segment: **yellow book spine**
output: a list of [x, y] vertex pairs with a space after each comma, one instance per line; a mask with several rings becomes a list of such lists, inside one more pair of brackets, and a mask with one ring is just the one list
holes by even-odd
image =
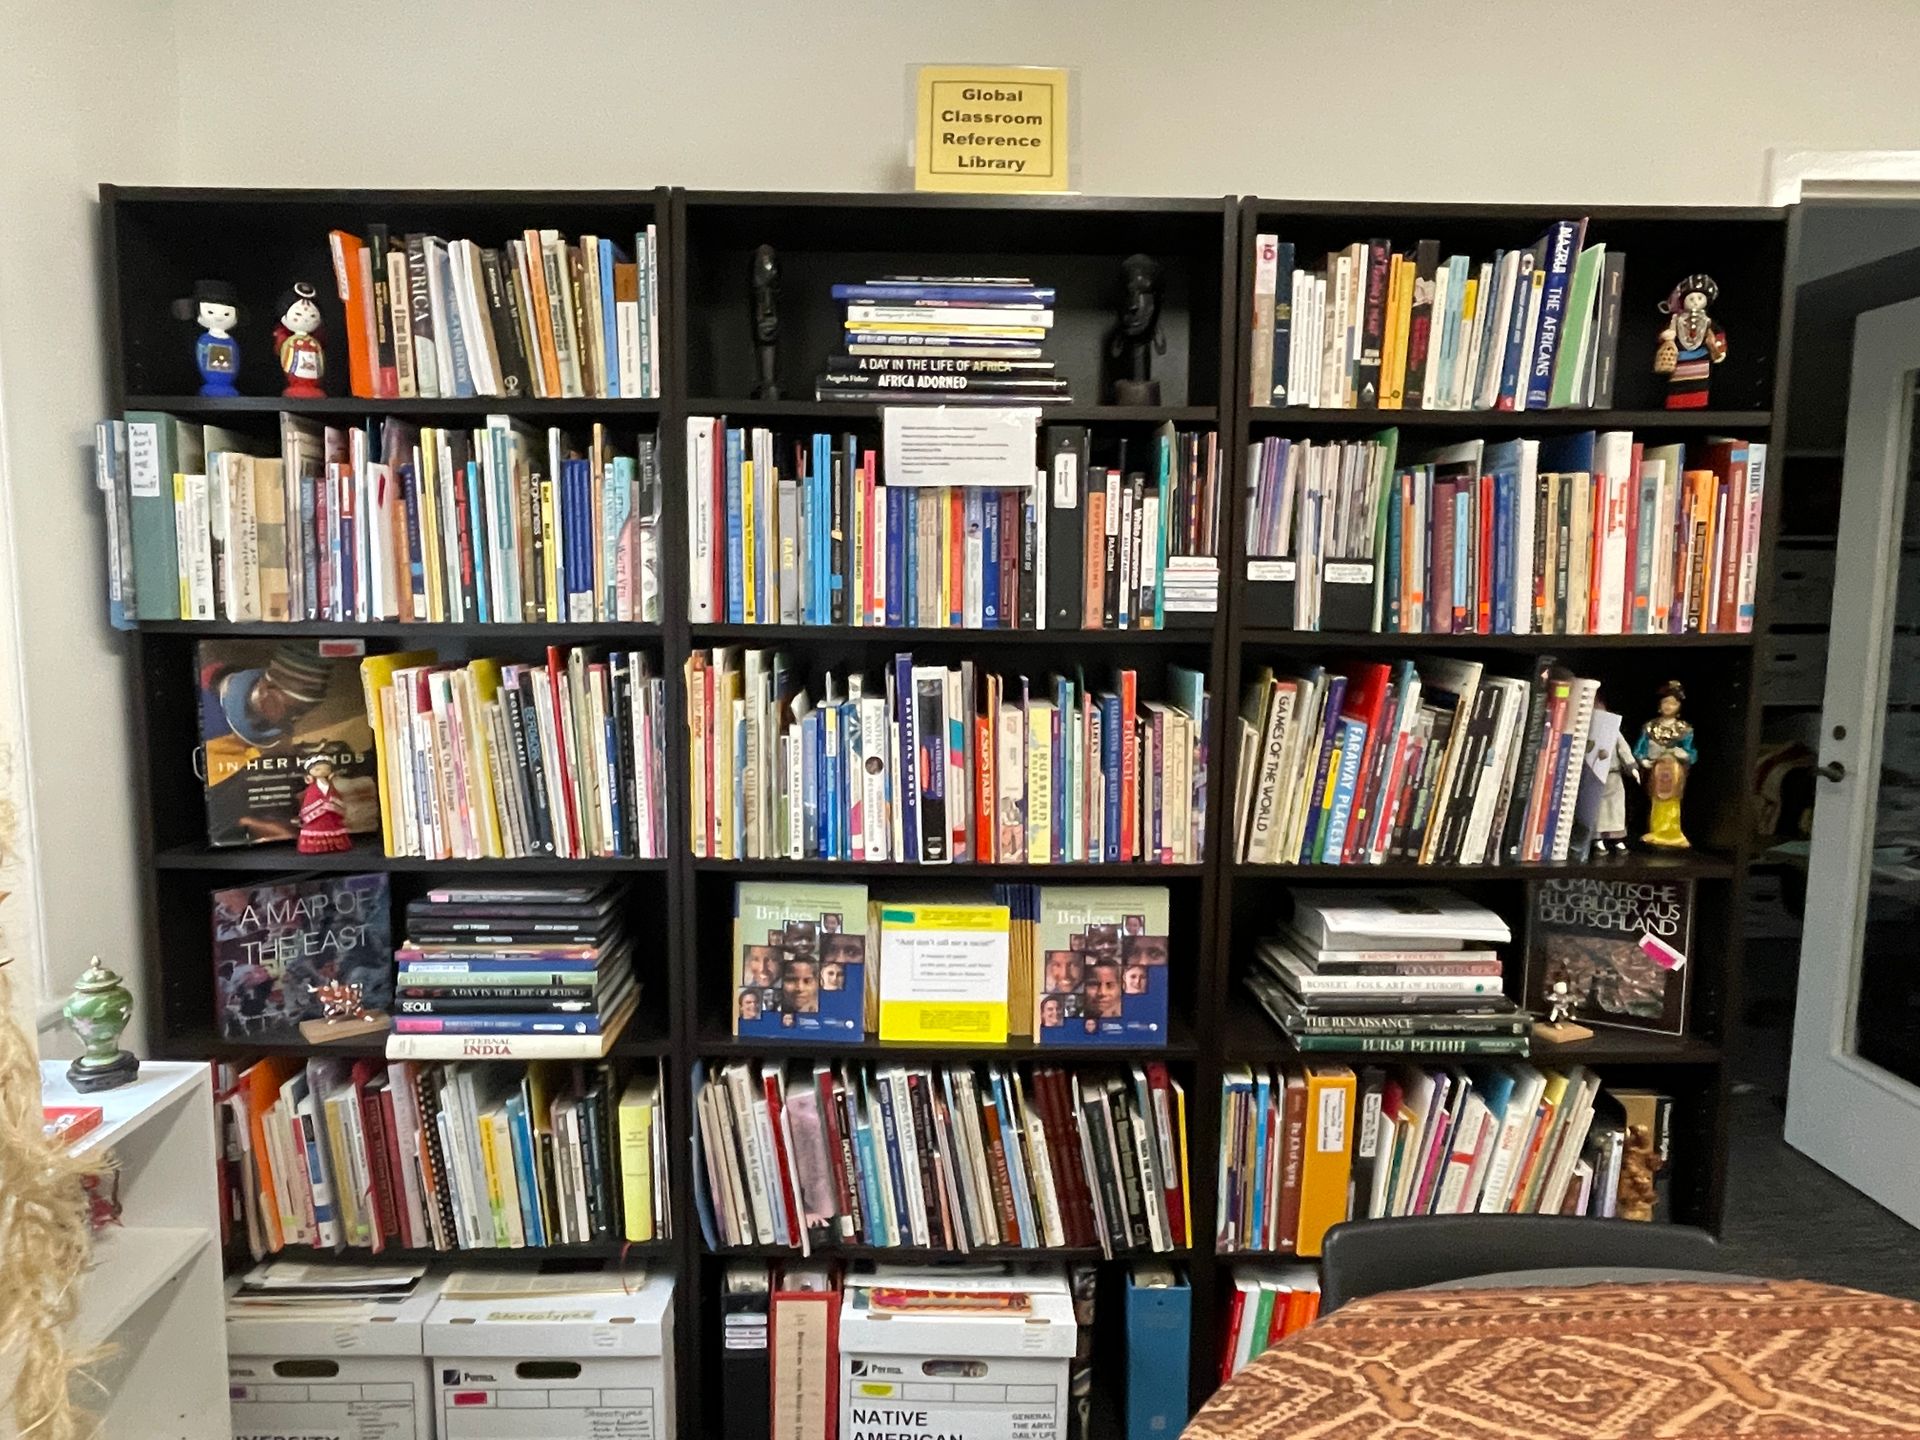
[[334, 1199], [347, 1243], [355, 1245], [369, 1245], [372, 1239], [366, 1228], [353, 1170], [342, 1113], [346, 1100], [337, 1096], [324, 1102], [328, 1147], [333, 1163], [332, 1168]]
[[1326, 1231], [1346, 1218], [1351, 1170], [1351, 1148], [1356, 1088], [1355, 1073], [1347, 1066], [1311, 1064], [1306, 1067], [1307, 1089], [1306, 1143], [1301, 1168], [1297, 1252], [1304, 1256], [1319, 1256]]
[[[173, 492], [175, 520], [177, 532], [185, 537], [187, 509], [185, 474], [176, 472], [173, 477]], [[182, 618], [192, 618], [191, 589], [188, 564], [183, 560], [177, 565], [179, 614]], [[182, 557], [187, 553], [184, 538], [177, 547]]]
[[1192, 1192], [1189, 1165], [1186, 1095], [1184, 1087], [1175, 1082], [1172, 1086], [1177, 1124], [1178, 1161], [1181, 1180], [1181, 1192], [1183, 1216], [1183, 1232], [1188, 1238], [1189, 1244], [1193, 1243], [1191, 1199]]
[[445, 593], [437, 483], [437, 447], [431, 432], [422, 432], [421, 442], [415, 449], [416, 482], [423, 567], [426, 585], [427, 619], [433, 623], [443, 623], [445, 619]]
[[510, 1244], [504, 1216], [504, 1198], [500, 1177], [492, 1127], [487, 1117], [481, 1116], [475, 1127], [482, 1160], [488, 1203], [490, 1209], [495, 1247], [508, 1249]]
[[746, 624], [758, 623], [755, 589], [756, 556], [755, 539], [754, 472], [752, 460], [742, 460], [741, 468], [742, 551], [740, 561], [742, 569], [743, 617]]
[[543, 548], [543, 588], [547, 612], [545, 619], [550, 623], [565, 619], [566, 607], [559, 594], [559, 531], [555, 481], [551, 476], [541, 480]]
[[501, 799], [495, 788], [491, 754], [487, 747], [486, 707], [496, 702], [501, 688], [501, 678], [497, 661], [483, 658], [472, 661], [467, 668], [471, 751], [470, 765], [476, 775], [475, 788], [479, 801], [484, 841], [490, 858], [506, 858]]
[[626, 1239], [631, 1242], [647, 1242], [655, 1238], [652, 1209], [652, 1139], [653, 1107], [652, 1103], [623, 1103], [619, 1106], [619, 1133]]
[[1052, 800], [1051, 705], [1034, 705], [1027, 729], [1027, 810], [1026, 819], [1027, 859], [1032, 865], [1051, 861]]
[[1403, 407], [1406, 375], [1412, 275], [1415, 267], [1407, 257], [1395, 255], [1392, 260], [1386, 338], [1387, 349], [1383, 370], [1385, 378], [1381, 394], [1381, 409], [1399, 409]]

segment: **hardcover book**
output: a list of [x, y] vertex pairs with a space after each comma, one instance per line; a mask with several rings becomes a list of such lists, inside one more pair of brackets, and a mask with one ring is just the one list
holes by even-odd
[[374, 832], [381, 827], [374, 744], [359, 681], [360, 642], [348, 642], [350, 653], [342, 653], [340, 642], [207, 640], [195, 646], [209, 842], [217, 847], [292, 841], [298, 834], [297, 820], [309, 782], [307, 767], [318, 759], [332, 764], [332, 789], [344, 807], [343, 826], [348, 833]]
[[1164, 887], [1041, 887], [1038, 908], [1038, 946], [1043, 966], [1035, 988], [1034, 1034], [1039, 1043], [1060, 1045], [1165, 1044], [1168, 1025], [1169, 891]]
[[1573, 998], [1573, 1016], [1580, 1021], [1675, 1035], [1684, 1034], [1693, 902], [1692, 882], [1622, 881], [1598, 879], [1561, 879], [1539, 881], [1533, 888], [1526, 991], [1529, 1007], [1545, 1013], [1557, 983], [1565, 981]]
[[736, 1035], [856, 1042], [863, 1038], [866, 981], [868, 897], [865, 885], [763, 883], [743, 882], [736, 886], [733, 958], [733, 1031]]
[[360, 985], [364, 1009], [388, 1010], [394, 995], [389, 882], [385, 873], [295, 877], [214, 892], [211, 898], [214, 966], [221, 1032], [226, 1039], [245, 1039], [274, 1034], [323, 1014], [314, 990], [332, 980]]

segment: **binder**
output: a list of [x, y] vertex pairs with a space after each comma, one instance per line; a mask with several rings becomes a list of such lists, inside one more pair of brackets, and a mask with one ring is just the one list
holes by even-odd
[[1356, 1085], [1355, 1073], [1343, 1064], [1307, 1064], [1306, 1146], [1301, 1168], [1297, 1253], [1303, 1256], [1319, 1256], [1325, 1231], [1346, 1219], [1351, 1163], [1351, 1145]]
[[1046, 584], [1044, 629], [1082, 629], [1084, 602], [1084, 525], [1090, 456], [1089, 432], [1086, 426], [1063, 425], [1046, 427], [1047, 463], [1043, 504], [1047, 507], [1046, 540]]
[[720, 1365], [722, 1387], [721, 1440], [769, 1440], [771, 1419], [770, 1272], [765, 1263], [735, 1262], [727, 1266], [722, 1285], [722, 1347]]
[[838, 1415], [838, 1346], [840, 1298], [838, 1279], [826, 1266], [785, 1266], [777, 1277], [771, 1299], [771, 1429], [760, 1432], [774, 1440], [835, 1440]]
[[1191, 1326], [1191, 1291], [1184, 1277], [1164, 1263], [1142, 1262], [1129, 1267], [1125, 1293], [1126, 1357], [1125, 1440], [1170, 1440], [1179, 1435], [1190, 1415], [1187, 1407]]

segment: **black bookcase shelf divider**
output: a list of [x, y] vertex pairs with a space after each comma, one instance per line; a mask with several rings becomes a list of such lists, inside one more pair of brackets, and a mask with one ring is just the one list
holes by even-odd
[[[665, 481], [659, 625], [143, 624], [132, 637], [147, 983], [158, 1055], [225, 1059], [311, 1053], [296, 1035], [225, 1041], [213, 1025], [206, 892], [268, 870], [381, 868], [397, 874], [509, 872], [630, 875], [660, 943], [643, 965], [643, 1012], [614, 1044], [615, 1057], [660, 1058], [667, 1069], [675, 1239], [657, 1245], [476, 1253], [476, 1264], [593, 1255], [670, 1268], [681, 1277], [677, 1346], [683, 1432], [714, 1412], [719, 1386], [718, 1270], [728, 1257], [788, 1258], [773, 1246], [706, 1252], [693, 1209], [689, 1081], [694, 1063], [825, 1054], [860, 1059], [955, 1056], [1074, 1064], [1140, 1060], [1147, 1052], [1023, 1046], [992, 1052], [865, 1043], [812, 1051], [731, 1037], [712, 985], [730, 938], [719, 921], [736, 878], [805, 877], [897, 882], [1000, 878], [1169, 885], [1187, 968], [1164, 1058], [1187, 1087], [1192, 1217], [1199, 1245], [1178, 1257], [1193, 1279], [1193, 1399], [1214, 1386], [1217, 1332], [1232, 1259], [1211, 1253], [1219, 1090], [1224, 1066], [1288, 1059], [1287, 1045], [1239, 985], [1239, 968], [1287, 884], [1456, 883], [1521, 913], [1528, 883], [1554, 877], [1689, 878], [1698, 886], [1691, 1033], [1678, 1038], [1615, 1031], [1535, 1057], [1539, 1063], [1595, 1064], [1676, 1095], [1676, 1216], [1718, 1227], [1725, 1173], [1728, 1081], [1720, 1047], [1739, 999], [1740, 915], [1750, 854], [1745, 783], [1759, 739], [1758, 651], [1751, 636], [1400, 636], [1297, 632], [1246, 623], [1241, 569], [1245, 450], [1259, 436], [1337, 437], [1392, 426], [1432, 437], [1621, 428], [1678, 441], [1730, 433], [1782, 444], [1792, 228], [1781, 211], [1719, 208], [1419, 205], [1237, 200], [798, 194], [776, 192], [132, 189], [102, 186], [112, 410], [162, 410], [264, 433], [282, 410], [344, 420], [386, 413], [455, 423], [500, 412], [527, 421], [657, 428]], [[593, 641], [643, 646], [660, 658], [671, 713], [683, 715], [682, 662], [698, 646], [765, 644], [836, 666], [914, 647], [942, 656], [1006, 653], [1009, 665], [1084, 654], [1102, 665], [1203, 665], [1213, 692], [1207, 853], [1194, 865], [950, 866], [694, 859], [683, 806], [670, 806], [667, 860], [438, 862], [387, 858], [365, 841], [337, 858], [208, 848], [199, 825], [191, 645], [205, 635], [360, 637], [381, 646], [454, 642], [469, 652]], [[1221, 456], [1222, 606], [1210, 625], [1153, 632], [997, 631], [688, 623], [684, 427], [688, 415], [874, 433], [878, 404], [812, 401], [812, 375], [839, 336], [828, 284], [903, 267], [913, 273], [1032, 273], [1061, 291], [1050, 349], [1073, 384], [1073, 404], [1044, 407], [1042, 420], [1119, 427], [1218, 427]], [[1241, 866], [1230, 845], [1232, 778], [1226, 740], [1244, 666], [1288, 654], [1389, 654], [1455, 650], [1515, 664], [1543, 649], [1647, 691], [1671, 674], [1712, 686], [1714, 750], [1704, 752], [1687, 817], [1700, 850], [1562, 866]], [[613, 234], [658, 225], [664, 389], [657, 400], [284, 400], [276, 395], [265, 321], [242, 331], [244, 398], [192, 395], [191, 332], [170, 319], [168, 303], [203, 275], [231, 279], [256, 310], [294, 278], [315, 281], [327, 310], [333, 391], [342, 387], [344, 344], [326, 256], [326, 230], [376, 221], [448, 234], [509, 235], [534, 224]], [[1248, 404], [1253, 236], [1270, 231], [1298, 241], [1303, 256], [1382, 234], [1402, 245], [1429, 234], [1477, 254], [1530, 239], [1549, 220], [1576, 213], [1631, 256], [1620, 355], [1620, 409], [1521, 413], [1321, 410]], [[1715, 374], [1713, 410], [1667, 412], [1644, 365], [1665, 286], [1699, 268], [1715, 274], [1734, 357]], [[1154, 253], [1166, 268], [1163, 405], [1101, 404], [1119, 258]], [[753, 400], [746, 257], [764, 240], [782, 255], [781, 385], [793, 399]], [[1117, 1416], [1120, 1372], [1111, 1355], [1096, 1377], [1095, 1418]], [[1767, 493], [1761, 569], [1765, 574], [1780, 511], [1778, 478]], [[667, 732], [669, 778], [688, 773], [685, 726]], [[854, 1250], [830, 1254], [916, 1261], [932, 1252]], [[1048, 1257], [1100, 1263], [1098, 1251], [1050, 1251]], [[338, 1052], [379, 1054], [377, 1039]]]

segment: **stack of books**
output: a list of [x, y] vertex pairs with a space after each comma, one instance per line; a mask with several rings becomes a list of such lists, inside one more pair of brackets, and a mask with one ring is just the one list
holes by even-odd
[[128, 531], [133, 573], [117, 586], [127, 616], [235, 622], [374, 621], [489, 623], [658, 622], [661, 482], [652, 435], [641, 434], [629, 448], [596, 423], [584, 447], [557, 427], [539, 433], [502, 415], [475, 429], [423, 428], [394, 417], [350, 427], [323, 426], [294, 414], [281, 415], [277, 455], [247, 436], [152, 411], [97, 426], [99, 453], [116, 469], [109, 495], [126, 511], [113, 522]]
[[1099, 1247], [1103, 1253], [1184, 1250], [1191, 1234], [1184, 1091], [1157, 1062], [1125, 1071], [1072, 1073], [1048, 1066], [781, 1065], [738, 1062], [709, 1075], [696, 1064], [696, 1201], [708, 1245], [792, 1245], [803, 1252], [846, 1245], [926, 1247], [965, 1253], [984, 1247]]
[[220, 1070], [223, 1207], [255, 1258], [291, 1247], [438, 1250], [496, 1249], [664, 1239], [672, 1234], [663, 1074], [659, 1066], [640, 1068], [623, 1080], [607, 1065], [416, 1064], [397, 1061], [277, 1058]]
[[664, 683], [646, 652], [548, 647], [545, 665], [476, 659], [463, 666], [440, 664], [431, 650], [383, 654], [361, 661], [361, 677], [378, 766], [381, 828], [386, 855], [433, 859], [660, 858], [666, 853]]
[[1586, 245], [1587, 220], [1556, 221], [1526, 250], [1501, 250], [1476, 266], [1468, 255], [1441, 257], [1439, 241], [1420, 240], [1411, 254], [1395, 253], [1387, 238], [1361, 242], [1325, 256], [1324, 269], [1315, 272], [1291, 242], [1266, 234], [1255, 237], [1251, 405], [1452, 410], [1524, 410], [1612, 405], [1626, 257], [1602, 243]]
[[416, 233], [397, 237], [386, 225], [370, 225], [365, 237], [334, 229], [329, 237], [339, 295], [345, 312], [351, 394], [376, 399], [492, 396], [550, 398], [658, 398], [662, 374], [657, 231], [651, 224], [634, 236], [632, 257], [610, 238], [587, 236], [572, 244], [557, 230], [530, 229], [498, 248]]
[[902, 402], [1018, 404], [1071, 401], [1068, 382], [1055, 374], [1055, 362], [1044, 357], [1043, 345], [1054, 324], [1055, 289], [1015, 277], [886, 276], [866, 283], [833, 285], [832, 299], [845, 305], [846, 353], [828, 357], [816, 384], [816, 399]]
[[1196, 863], [1205, 852], [1209, 696], [1200, 671], [1168, 665], [1166, 702], [1140, 699], [1138, 672], [1122, 669], [1103, 690], [1090, 685], [1082, 672], [1043, 680], [978, 673], [971, 659], [952, 669], [899, 653], [880, 680], [828, 672], [815, 692], [782, 652], [730, 647], [694, 651], [686, 665], [693, 854], [702, 858], [1032, 863]]
[[1516, 1063], [1485, 1067], [1423, 1066], [1338, 1070], [1337, 1082], [1367, 1120], [1328, 1127], [1310, 1105], [1316, 1066], [1240, 1069], [1224, 1076], [1221, 1176], [1216, 1235], [1221, 1252], [1319, 1253], [1318, 1236], [1305, 1227], [1313, 1196], [1303, 1193], [1301, 1176], [1324, 1172], [1341, 1182], [1331, 1221], [1434, 1214], [1564, 1214], [1647, 1221], [1668, 1218], [1671, 1099], [1656, 1092], [1602, 1085], [1599, 1075], [1580, 1065], [1561, 1071]]
[[1225, 1328], [1221, 1338], [1220, 1379], [1224, 1384], [1267, 1349], [1311, 1323], [1320, 1314], [1321, 1290], [1317, 1266], [1300, 1264], [1284, 1266], [1247, 1264], [1234, 1267]]
[[1599, 704], [1599, 680], [1578, 677], [1547, 655], [1537, 658], [1527, 678], [1490, 674], [1481, 661], [1428, 656], [1396, 662], [1352, 662], [1336, 672], [1316, 663], [1284, 675], [1263, 667], [1245, 689], [1238, 719], [1235, 815], [1238, 852], [1245, 863], [1294, 864], [1471, 864], [1585, 859], [1591, 850], [1606, 774], [1620, 739], [1620, 716]]
[[396, 950], [396, 1013], [388, 1058], [433, 1060], [482, 1058], [593, 1059], [603, 1057], [636, 1008], [640, 988], [632, 971], [625, 888], [610, 881], [592, 885], [555, 882], [540, 884], [471, 884], [436, 888], [406, 906], [408, 941]]
[[1293, 889], [1293, 916], [1282, 934], [1256, 946], [1257, 970], [1247, 978], [1253, 993], [1298, 1051], [1319, 1052], [1525, 1056], [1529, 1049], [1529, 1018], [1503, 992], [1503, 966], [1496, 945], [1510, 943], [1510, 928], [1496, 913], [1444, 890], [1363, 891]]
[[1216, 434], [1164, 425], [1144, 444], [1122, 438], [1096, 457], [1086, 426], [1048, 426], [1041, 435], [1053, 484], [1010, 489], [886, 485], [881, 452], [852, 434], [783, 437], [766, 428], [729, 428], [719, 416], [688, 419], [690, 607], [695, 622], [993, 629], [1160, 629], [1173, 613], [1212, 613], [1217, 607], [1217, 505], [1220, 481]]

